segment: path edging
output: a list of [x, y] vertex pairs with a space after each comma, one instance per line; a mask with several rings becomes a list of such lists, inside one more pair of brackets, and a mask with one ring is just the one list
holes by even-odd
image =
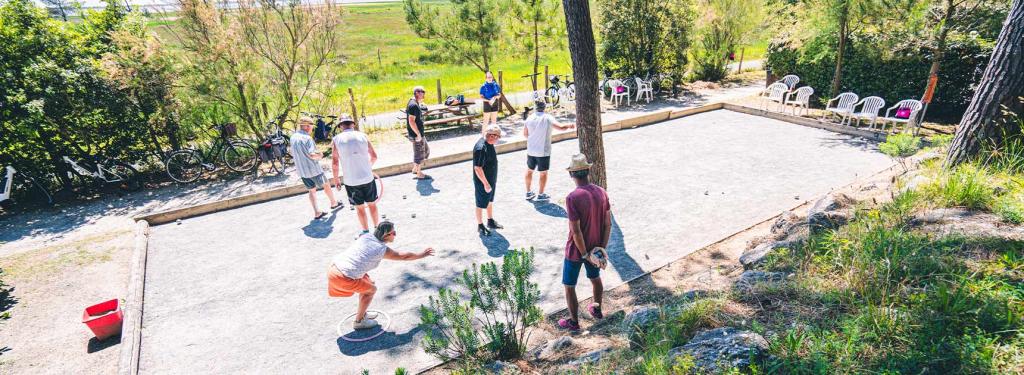
[[[300, 183], [293, 185], [211, 202], [136, 216], [132, 219], [139, 221], [145, 221], [154, 226], [184, 219], [302, 194], [308, 190]], [[724, 103], [714, 103], [680, 110], [667, 109], [602, 124], [602, 132], [609, 132], [639, 127], [710, 111], [722, 109]], [[441, 156], [430, 160], [428, 169], [472, 160], [472, 151], [465, 151]], [[382, 177], [388, 177], [411, 172], [413, 164], [409, 162], [374, 169], [375, 173]], [[500, 154], [508, 153], [526, 149], [526, 139], [497, 145], [495, 150]], [[557, 142], [577, 138], [576, 132], [570, 131], [553, 134], [552, 141]]]
[[118, 375], [136, 375], [139, 371], [139, 363], [141, 348], [142, 320], [146, 265], [148, 252], [149, 224], [146, 220], [136, 221], [136, 226], [130, 276], [128, 284], [128, 292], [123, 309], [124, 313], [124, 320], [121, 335], [121, 350], [118, 365]]

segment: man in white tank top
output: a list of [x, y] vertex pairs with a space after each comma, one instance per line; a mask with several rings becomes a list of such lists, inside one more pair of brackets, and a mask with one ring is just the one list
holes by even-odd
[[373, 224], [377, 226], [379, 222], [378, 211], [376, 204], [379, 197], [373, 169], [377, 156], [367, 136], [354, 128], [354, 121], [351, 116], [344, 114], [338, 117], [342, 131], [332, 139], [332, 167], [334, 184], [340, 189], [339, 178], [339, 163], [342, 174], [342, 181], [352, 206], [356, 208], [358, 218], [363, 234], [368, 233], [369, 229], [366, 210], [368, 205]]

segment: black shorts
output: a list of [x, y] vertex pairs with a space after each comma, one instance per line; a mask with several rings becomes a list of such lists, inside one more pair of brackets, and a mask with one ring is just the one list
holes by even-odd
[[498, 112], [501, 108], [502, 103], [500, 99], [499, 99], [497, 100], [496, 100], [494, 105], [491, 105], [489, 100], [484, 100], [483, 105], [483, 112], [486, 113]]
[[540, 172], [548, 171], [550, 164], [550, 156], [541, 157], [529, 156], [528, 155], [527, 162], [528, 169], [532, 170], [536, 170]]
[[496, 187], [495, 183], [491, 182], [491, 192], [486, 192], [482, 184], [483, 183], [475, 182], [475, 199], [476, 207], [481, 209], [485, 209], [490, 203], [494, 201]]
[[350, 203], [354, 206], [358, 206], [367, 203], [372, 203], [378, 201], [378, 196], [376, 180], [366, 184], [355, 186], [351, 186], [345, 185], [345, 189]]

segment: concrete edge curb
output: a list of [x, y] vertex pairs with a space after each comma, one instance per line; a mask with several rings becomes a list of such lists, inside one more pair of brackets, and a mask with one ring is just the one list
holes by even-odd
[[787, 115], [783, 113], [768, 111], [735, 104], [724, 103], [723, 108], [731, 111], [753, 115], [791, 123], [804, 126], [826, 130], [838, 133], [856, 136], [875, 141], [881, 142], [886, 140], [886, 133], [880, 133], [856, 128], [851, 126], [837, 125], [833, 123], [796, 116]]
[[136, 227], [131, 265], [131, 270], [124, 310], [124, 321], [121, 334], [121, 348], [118, 366], [118, 375], [133, 375], [138, 374], [141, 345], [141, 333], [146, 266], [148, 251], [149, 223], [145, 220], [136, 222]]
[[[294, 185], [191, 206], [135, 216], [133, 219], [137, 221], [145, 221], [154, 226], [171, 222], [176, 220], [194, 217], [301, 194], [307, 190], [301, 183]], [[608, 132], [639, 127], [723, 108], [724, 103], [712, 103], [703, 106], [679, 110], [663, 110], [602, 124], [602, 132]], [[472, 159], [472, 151], [466, 151], [437, 157], [431, 160], [427, 169], [468, 161]], [[374, 169], [382, 178], [412, 172], [412, 163], [403, 163]], [[496, 145], [496, 151], [501, 154], [524, 150], [526, 146], [526, 140]], [[552, 142], [558, 142], [577, 138], [575, 131], [553, 133]]]

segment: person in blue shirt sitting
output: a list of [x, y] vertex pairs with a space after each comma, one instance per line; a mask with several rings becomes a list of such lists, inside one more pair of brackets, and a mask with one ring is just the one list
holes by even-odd
[[494, 78], [492, 73], [489, 71], [485, 73], [485, 82], [480, 89], [480, 95], [483, 102], [483, 122], [481, 126], [482, 135], [484, 129], [487, 129], [488, 125], [497, 124], [497, 113], [501, 106], [501, 97], [502, 93], [501, 88]]

